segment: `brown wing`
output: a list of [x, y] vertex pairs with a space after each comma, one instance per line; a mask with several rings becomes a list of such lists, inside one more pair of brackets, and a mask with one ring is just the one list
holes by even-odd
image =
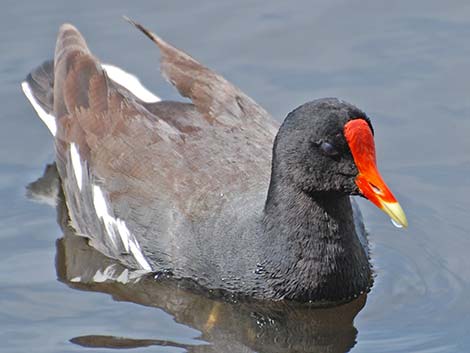
[[[56, 139], [58, 169], [64, 184], [64, 190], [73, 225], [80, 232], [90, 237], [95, 247], [111, 257], [119, 257], [129, 253], [128, 265], [149, 269], [148, 263], [138, 257], [145, 257], [147, 250], [157, 237], [163, 253], [157, 255], [152, 245], [152, 255], [168, 265], [176, 255], [165, 251], [178, 245], [178, 234], [189, 231], [195, 222], [203, 222], [209, 217], [216, 217], [217, 212], [236, 196], [254, 189], [267, 188], [270, 170], [271, 152], [276, 126], [268, 114], [248, 97], [220, 76], [201, 65], [191, 57], [168, 44], [139, 25], [135, 24], [158, 45], [162, 53], [161, 71], [182, 95], [190, 98], [194, 104], [167, 102], [146, 104], [122, 90], [107, 77], [98, 60], [91, 54], [79, 32], [71, 25], [61, 26], [56, 48], [54, 80], [54, 114], [57, 118], [58, 128]], [[134, 254], [133, 242], [140, 244]], [[141, 246], [144, 254], [138, 255]]]
[[161, 71], [163, 75], [170, 83], [176, 87], [182, 96], [190, 98], [197, 109], [211, 123], [216, 121], [222, 124], [235, 125], [246, 124], [247, 128], [257, 126], [261, 131], [270, 130], [266, 133], [272, 136], [277, 130], [270, 115], [254, 101], [220, 75], [202, 65], [190, 56], [167, 43], [159, 37], [131, 19], [125, 18], [150, 38], [159, 48], [161, 52]]

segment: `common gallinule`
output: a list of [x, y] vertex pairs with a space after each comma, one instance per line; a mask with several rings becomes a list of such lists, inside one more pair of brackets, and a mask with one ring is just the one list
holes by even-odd
[[47, 61], [31, 73], [22, 84], [24, 92], [55, 138], [56, 161], [72, 226], [78, 234], [87, 237], [93, 247], [131, 268], [188, 281], [209, 291], [259, 299], [286, 299], [321, 302], [340, 302], [349, 300], [368, 290], [371, 283], [371, 270], [366, 248], [355, 220], [350, 195], [364, 196], [384, 211], [398, 224], [407, 227], [405, 214], [377, 171], [372, 125], [365, 113], [349, 103], [333, 98], [313, 100], [293, 110], [279, 127], [267, 112], [237, 88], [220, 76], [138, 24], [131, 22], [160, 47], [162, 73], [191, 103], [161, 101], [141, 86], [136, 78], [115, 67], [103, 65], [92, 55], [78, 30], [66, 23], [59, 30], [54, 61]]

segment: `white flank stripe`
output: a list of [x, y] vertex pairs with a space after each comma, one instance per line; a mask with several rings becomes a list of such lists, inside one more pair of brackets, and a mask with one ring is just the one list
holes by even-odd
[[137, 77], [129, 73], [118, 67], [108, 64], [102, 64], [102, 67], [106, 72], [109, 78], [127, 89], [131, 92], [137, 97], [143, 101], [149, 103], [159, 102], [161, 99], [146, 88], [145, 88]]
[[132, 254], [139, 265], [146, 271], [151, 271], [151, 267], [144, 256], [138, 243], [134, 235], [129, 230], [124, 220], [112, 216], [109, 212], [106, 200], [100, 187], [93, 185], [93, 201], [96, 213], [98, 218], [102, 219], [106, 229], [106, 231], [115, 247], [117, 247], [117, 239], [116, 230], [126, 251]]
[[38, 115], [48, 128], [54, 137], [56, 135], [57, 129], [56, 121], [54, 116], [46, 112], [35, 99], [30, 88], [29, 84], [24, 80], [21, 84], [22, 89], [29, 101]]
[[116, 221], [117, 221], [117, 228], [120, 236], [125, 248], [126, 252], [129, 253], [129, 240], [131, 236], [130, 232], [127, 227], [124, 221], [118, 218]]
[[142, 253], [140, 246], [137, 242], [134, 236], [132, 236], [129, 240], [129, 245], [131, 252], [136, 260], [142, 267], [142, 268], [146, 270], [151, 271], [151, 266], [150, 266]]
[[106, 229], [106, 231], [112, 242], [117, 249], [117, 241], [115, 232], [112, 226], [113, 217], [109, 215], [106, 201], [103, 194], [101, 190], [98, 186], [94, 185], [93, 186], [92, 190], [93, 194], [93, 202], [96, 213], [98, 218], [102, 219]]
[[71, 159], [76, 181], [80, 191], [82, 190], [82, 174], [83, 172], [81, 163], [81, 159], [77, 148], [75, 143], [71, 143], [70, 150]]

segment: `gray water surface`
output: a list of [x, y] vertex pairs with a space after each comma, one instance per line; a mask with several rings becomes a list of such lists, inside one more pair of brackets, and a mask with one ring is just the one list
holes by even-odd
[[[470, 352], [470, 77], [470, 3], [466, 1], [385, 1], [232, 1], [68, 1], [52, 0], [15, 2], [6, 0], [0, 12], [0, 100], [2, 104], [0, 142], [0, 352], [92, 352], [98, 347], [113, 349], [135, 347], [132, 352], [346, 352]], [[394, 228], [384, 214], [366, 201], [360, 201], [372, 246], [372, 256], [377, 278], [369, 296], [342, 308], [320, 311], [302, 307], [255, 307], [230, 305], [184, 293], [174, 288], [153, 286], [146, 281], [124, 285], [118, 283], [87, 285], [71, 282], [66, 271], [85, 270], [64, 265], [83, 244], [66, 245], [68, 237], [55, 244], [63, 235], [53, 208], [27, 200], [24, 187], [42, 175], [45, 165], [53, 160], [52, 138], [21, 93], [19, 84], [31, 69], [52, 56], [59, 24], [70, 21], [81, 30], [93, 52], [104, 62], [112, 63], [138, 75], [147, 87], [163, 98], [178, 99], [177, 92], [158, 75], [158, 52], [151, 42], [122, 20], [124, 13], [142, 23], [232, 81], [280, 120], [293, 108], [315, 98], [333, 96], [348, 100], [367, 112], [374, 123], [379, 169], [405, 210], [411, 226], [405, 231]], [[101, 267], [98, 253], [84, 259]], [[77, 254], [88, 254], [85, 248]]]

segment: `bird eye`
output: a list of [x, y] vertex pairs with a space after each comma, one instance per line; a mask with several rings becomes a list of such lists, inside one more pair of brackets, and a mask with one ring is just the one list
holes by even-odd
[[330, 143], [328, 142], [322, 142], [319, 147], [325, 155], [332, 157], [336, 156], [339, 154], [335, 147]]

